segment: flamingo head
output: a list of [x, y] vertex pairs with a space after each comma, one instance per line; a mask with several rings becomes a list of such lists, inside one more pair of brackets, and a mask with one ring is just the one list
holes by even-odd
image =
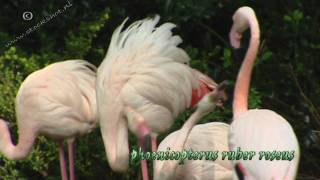
[[249, 27], [249, 22], [251, 22], [248, 18], [256, 17], [254, 11], [249, 7], [245, 6], [238, 9], [233, 16], [233, 25], [229, 34], [231, 46], [235, 48], [240, 48], [240, 43], [243, 32]]
[[216, 104], [216, 106], [221, 107], [223, 107], [224, 102], [228, 99], [226, 94], [225, 92], [226, 86], [227, 88], [228, 82], [226, 81], [221, 82], [212, 92], [211, 91], [210, 98], [211, 102]]
[[197, 105], [198, 109], [200, 109], [204, 112], [202, 113], [207, 113], [217, 106], [219, 107], [223, 107], [223, 103], [227, 100], [227, 95], [226, 97], [225, 89], [227, 86], [227, 81], [223, 81], [219, 85], [218, 84], [214, 90], [207, 94], [201, 99]]
[[[191, 105], [192, 107], [196, 106], [202, 98], [208, 94], [212, 93], [211, 97], [219, 97], [221, 100], [222, 101], [218, 100], [215, 105], [219, 107], [221, 107], [223, 106], [223, 102], [227, 99], [227, 97], [224, 91], [225, 88], [227, 83], [225, 82], [219, 84], [219, 85], [206, 75], [195, 69], [191, 69], [193, 70], [193, 73], [198, 80], [199, 85], [198, 89], [194, 89], [192, 92], [192, 100]], [[219, 93], [219, 95], [212, 95], [216, 93]], [[221, 89], [216, 89], [219, 87]]]

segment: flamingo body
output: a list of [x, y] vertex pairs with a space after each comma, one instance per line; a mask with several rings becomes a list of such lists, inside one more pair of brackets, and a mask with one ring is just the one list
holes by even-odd
[[98, 124], [97, 118], [95, 85], [96, 79], [95, 67], [87, 62], [82, 60], [70, 60], [62, 62], [54, 63], [40, 70], [34, 72], [27, 77], [21, 85], [17, 94], [15, 104], [19, 137], [17, 145], [13, 145], [6, 122], [0, 119], [0, 152], [4, 154], [8, 159], [17, 160], [25, 158], [29, 153], [37, 136], [41, 134], [52, 138], [60, 142], [60, 158], [62, 178], [63, 180], [67, 179], [63, 149], [63, 140], [68, 140], [69, 146], [69, 155], [70, 179], [74, 179], [73, 155], [74, 151], [73, 139], [79, 136], [91, 132]]
[[[240, 45], [241, 36], [243, 32], [250, 27], [251, 35], [249, 47], [237, 77], [234, 94], [233, 109], [233, 121], [230, 130], [230, 149], [235, 151], [238, 147], [245, 151], [254, 151], [258, 154], [252, 160], [248, 161], [242, 159], [234, 161], [236, 168], [237, 175], [247, 179], [263, 179], [290, 180], [295, 179], [299, 160], [300, 152], [297, 138], [290, 124], [281, 116], [275, 112], [267, 109], [256, 110], [248, 109], [248, 96], [250, 85], [252, 71], [258, 51], [260, 40], [260, 30], [258, 21], [253, 10], [249, 7], [240, 7], [235, 13], [233, 17], [234, 22], [230, 32], [230, 43], [237, 49]], [[282, 153], [287, 151], [289, 153], [283, 158], [282, 156], [272, 160], [266, 158], [266, 150], [270, 153], [274, 152], [273, 157], [277, 154]], [[265, 159], [262, 153], [264, 153]]]
[[66, 61], [64, 62], [54, 63], [41, 70], [35, 72], [28, 76], [19, 89], [16, 100], [16, 107], [18, 127], [22, 128], [26, 126], [32, 127], [36, 131], [42, 134], [58, 140], [71, 138], [91, 132], [97, 125], [96, 110], [95, 85], [95, 74], [89, 67], [94, 67], [85, 61]]
[[[159, 19], [159, 15], [154, 18], [149, 18], [135, 22], [123, 31], [124, 22], [114, 31], [107, 54], [101, 65], [99, 66], [97, 76], [97, 100], [101, 131], [109, 164], [114, 171], [125, 171], [128, 167], [129, 158], [128, 129], [130, 129], [138, 138], [142, 147], [146, 136], [151, 134], [155, 140], [158, 134], [166, 131], [170, 128], [178, 114], [191, 106], [193, 92], [200, 96], [205, 94], [199, 89], [199, 82], [212, 83], [213, 81], [207, 79], [208, 77], [193, 69], [187, 65], [190, 59], [183, 49], [177, 47], [182, 41], [180, 37], [172, 34], [171, 30], [176, 26], [171, 23], [165, 23], [156, 28]], [[215, 83], [206, 86], [209, 87], [215, 87]]]
[[[183, 149], [185, 150], [202, 151], [206, 152], [209, 151], [219, 151], [219, 157], [215, 161], [202, 159], [203, 160], [185, 160], [184, 164], [178, 165], [173, 179], [196, 180], [226, 179], [232, 179], [232, 165], [230, 161], [226, 160], [222, 160], [220, 153], [223, 151], [229, 151], [228, 143], [228, 139], [229, 125], [223, 123], [213, 122], [211, 123], [201, 124], [193, 127], [189, 134]], [[179, 130], [172, 133], [165, 138], [159, 145], [158, 151], [166, 151], [168, 147], [173, 144], [179, 135], [180, 131]], [[157, 161], [155, 167], [155, 175], [162, 175], [157, 168], [157, 163], [162, 163], [159, 161]]]
[[[281, 116], [273, 111], [265, 109], [251, 109], [237, 117], [231, 125], [229, 143], [232, 150], [236, 151], [239, 146], [242, 151], [255, 151], [256, 153], [252, 160], [248, 161], [242, 160], [235, 162], [235, 164], [239, 163], [243, 166], [244, 174], [247, 174], [246, 178], [250, 179], [294, 179], [296, 170], [297, 170], [299, 159], [299, 145], [295, 134], [290, 124]], [[275, 151], [279, 154], [287, 151], [288, 155], [280, 155], [278, 159], [271, 160], [266, 158], [267, 154], [261, 152], [271, 152]], [[262, 159], [260, 161], [259, 159], [261, 155]], [[289, 156], [290, 160], [287, 159]]]
[[[226, 125], [222, 123], [214, 123], [206, 125], [200, 125], [193, 131], [195, 124], [200, 121], [201, 118], [213, 110], [218, 104], [226, 100], [226, 96], [224, 90], [227, 83], [223, 82], [218, 85], [213, 91], [207, 94], [201, 99], [197, 105], [195, 110], [184, 124], [180, 130], [176, 132], [171, 134], [165, 139], [160, 148], [163, 150], [169, 147], [170, 151], [181, 152], [188, 147], [194, 148], [198, 150], [205, 149], [209, 150], [212, 149], [219, 149], [225, 147], [227, 148], [227, 139], [228, 127], [226, 130]], [[180, 166], [177, 160], [168, 160], [164, 161], [154, 161], [154, 180], [169, 180], [177, 178], [177, 173], [184, 176], [182, 173], [186, 171], [193, 166], [196, 174], [186, 173], [191, 176], [195, 175], [196, 178], [203, 177], [208, 177], [210, 173], [208, 168], [212, 167], [211, 171], [218, 170], [215, 173], [224, 168], [217, 166], [217, 169], [213, 168], [216, 164], [212, 164], [209, 162], [200, 161], [197, 163], [191, 162], [187, 162], [187, 164], [182, 166], [183, 170], [179, 170]], [[225, 145], [220, 146], [218, 142], [221, 142]], [[197, 137], [204, 138], [200, 140], [198, 139], [196, 140]], [[220, 141], [215, 138], [222, 137]], [[191, 134], [192, 134], [192, 138], [188, 139]], [[219, 160], [218, 160], [221, 164], [225, 164]], [[191, 169], [188, 170], [192, 171]]]

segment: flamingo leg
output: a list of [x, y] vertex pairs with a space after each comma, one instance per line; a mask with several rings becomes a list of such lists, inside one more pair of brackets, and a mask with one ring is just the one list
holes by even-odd
[[59, 144], [59, 152], [60, 166], [61, 176], [62, 180], [68, 180], [67, 174], [66, 163], [64, 150], [64, 146], [63, 141], [60, 141]]
[[[148, 172], [147, 161], [145, 160], [141, 160], [141, 167], [143, 180], [149, 180]], [[145, 145], [144, 141], [145, 141], [144, 139], [140, 139], [139, 144], [142, 148], [143, 150], [145, 149]]]
[[155, 152], [157, 151], [157, 137], [152, 137], [151, 142], [152, 140], [151, 144], [152, 142], [152, 151]]
[[[157, 146], [157, 136], [152, 136], [151, 140], [152, 150], [154, 152], [156, 152], [158, 147]], [[153, 169], [155, 166], [155, 162], [157, 161], [153, 161], [152, 166], [153, 164]]]
[[75, 170], [74, 166], [75, 152], [75, 141], [72, 141], [68, 143], [68, 150], [69, 166], [69, 174], [70, 172], [69, 176], [70, 175], [69, 179], [71, 180], [75, 180]]
[[[139, 145], [145, 152], [149, 150], [150, 151], [152, 145], [151, 134], [151, 129], [146, 125], [145, 120], [143, 117], [132, 108], [130, 107], [126, 107], [126, 112], [128, 119], [129, 125], [133, 126], [135, 130], [139, 140]], [[143, 180], [149, 180], [148, 172], [147, 161], [146, 160], [142, 160], [141, 163], [141, 168], [142, 172]]]
[[[152, 142], [150, 134], [151, 134], [151, 130], [143, 123], [139, 123], [138, 127], [139, 135], [139, 144], [142, 149], [146, 152], [150, 151], [151, 147], [150, 148]], [[146, 160], [142, 160], [141, 163], [141, 167], [143, 178], [143, 180], [149, 180], [148, 171], [147, 162]]]

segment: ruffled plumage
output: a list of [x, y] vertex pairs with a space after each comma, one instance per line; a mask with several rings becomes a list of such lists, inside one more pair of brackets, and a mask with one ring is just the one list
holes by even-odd
[[[176, 35], [173, 36], [171, 30], [176, 26], [171, 23], [165, 23], [158, 27], [155, 27], [159, 20], [159, 15], [154, 18], [148, 18], [140, 21], [136, 21], [124, 30], [122, 30], [127, 19], [115, 30], [112, 36], [110, 45], [106, 56], [98, 69], [97, 86], [97, 94], [98, 108], [102, 134], [104, 141], [109, 162], [113, 169], [121, 171], [125, 170], [128, 164], [128, 158], [129, 154], [127, 139], [127, 132], [128, 124], [124, 116], [123, 111], [124, 107], [129, 106], [143, 116], [148, 126], [153, 132], [158, 133], [165, 131], [171, 126], [175, 117], [182, 111], [190, 106], [192, 89], [197, 89], [198, 82], [192, 72], [191, 68], [187, 65], [190, 59], [186, 53], [181, 48], [177, 47], [182, 41], [180, 37]], [[118, 147], [119, 142], [122, 146]]]

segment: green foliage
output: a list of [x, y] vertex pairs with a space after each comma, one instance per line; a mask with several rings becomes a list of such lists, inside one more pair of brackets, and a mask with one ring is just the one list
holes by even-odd
[[[1, 116], [7, 118], [6, 120], [10, 122], [12, 129], [15, 133], [17, 129], [15, 122], [14, 100], [20, 84], [25, 77], [26, 76], [39, 68], [39, 64], [37, 63], [37, 59], [32, 56], [28, 57], [18, 52], [15, 47], [10, 47], [4, 54], [0, 56], [0, 93], [1, 91], [0, 101], [1, 107], [0, 112]], [[33, 171], [41, 173], [48, 169], [49, 164], [53, 159], [56, 153], [52, 150], [53, 146], [51, 145], [52, 141], [47, 141], [44, 137], [40, 137], [37, 144], [32, 152], [25, 160], [21, 161], [10, 161], [6, 159], [1, 155], [0, 162], [3, 161], [3, 164], [0, 169], [0, 176], [4, 179], [26, 179], [26, 174], [27, 170]], [[19, 171], [18, 167], [25, 169], [25, 171]], [[17, 134], [14, 134], [13, 138], [17, 138]]]
[[224, 61], [223, 68], [227, 69], [228, 68], [232, 65], [232, 62], [231, 53], [230, 49], [225, 48], [223, 52], [223, 57]]
[[296, 26], [299, 25], [300, 22], [303, 18], [303, 12], [302, 12], [299, 10], [294, 10], [294, 11], [287, 15], [283, 15], [285, 16], [283, 17], [284, 21], [291, 23]]
[[[48, 45], [39, 50], [37, 54], [30, 55], [28, 51], [24, 52], [19, 48], [13, 46], [5, 50], [0, 57], [0, 116], [5, 118], [5, 120], [9, 121], [14, 141], [18, 138], [14, 106], [14, 100], [19, 87], [23, 80], [31, 73], [51, 63], [68, 58], [83, 58], [90, 50], [92, 46], [92, 42], [95, 38], [109, 17], [107, 9], [100, 12], [94, 20], [87, 23], [81, 22], [78, 30], [70, 30], [65, 37], [66, 41], [64, 46], [66, 50], [58, 54], [54, 49], [58, 43], [56, 42], [48, 43]], [[60, 173], [56, 143], [44, 137], [39, 137], [31, 153], [25, 160], [19, 161], [9, 161], [0, 154], [0, 175], [1, 179], [28, 179], [33, 176], [33, 179], [41, 179], [45, 178], [52, 179], [60, 179]], [[93, 171], [95, 163], [100, 162], [101, 167], [106, 165], [105, 153], [98, 129], [96, 132], [82, 139], [78, 144], [77, 159], [76, 163], [79, 176], [90, 177], [94, 178], [101, 177], [101, 173], [106, 173], [107, 167], [100, 169], [100, 175]], [[44, 35], [40, 33], [40, 41], [43, 39], [47, 40], [48, 33]], [[99, 52], [102, 57], [105, 52], [98, 49], [92, 51]], [[6, 33], [1, 32], [2, 37], [8, 37]], [[90, 155], [95, 149], [98, 153]], [[98, 148], [88, 148], [96, 146]], [[100, 141], [96, 140], [98, 136]], [[3, 39], [7, 40], [8, 38]]]
[[255, 88], [251, 88], [250, 90], [249, 99], [249, 108], [253, 109], [256, 108], [260, 108], [262, 102], [261, 99], [261, 95]]
[[[231, 82], [227, 91], [229, 99], [224, 109], [217, 109], [202, 119], [201, 123], [215, 121], [230, 122], [232, 117], [231, 105], [235, 80], [248, 45], [249, 33], [244, 35], [240, 50], [231, 49], [228, 40], [228, 34], [232, 23], [231, 16], [238, 7], [248, 5], [255, 9], [261, 28], [261, 45], [252, 78], [249, 101], [250, 108], [268, 108], [273, 109], [288, 119], [298, 136], [302, 153], [298, 175], [298, 179], [316, 179], [320, 177], [320, 132], [320, 67], [318, 62], [320, 57], [319, 19], [320, 15], [318, 11], [319, 1], [311, 0], [307, 2], [299, 0], [293, 1], [226, 1], [210, 0], [196, 1], [192, 0], [122, 1], [107, 1], [101, 0], [90, 2], [83, 0], [72, 2], [72, 6], [64, 12], [13, 44], [7, 48], [6, 44], [39, 22], [43, 18], [55, 12], [67, 3], [48, 0], [45, 4], [28, 1], [15, 0], [2, 4], [0, 8], [0, 116], [10, 123], [13, 140], [17, 139], [17, 131], [14, 104], [16, 94], [20, 85], [29, 74], [51, 63], [68, 59], [83, 58], [98, 66], [105, 55], [113, 30], [129, 15], [130, 22], [157, 14], [161, 15], [161, 22], [170, 21], [178, 25], [174, 32], [180, 35], [184, 41], [182, 45], [192, 59], [190, 65], [194, 68], [198, 69], [207, 74], [217, 82], [227, 79]], [[31, 154], [23, 161], [9, 161], [0, 154], [0, 179], [60, 179], [60, 171], [56, 143], [44, 137], [39, 137]], [[108, 165], [99, 129], [92, 133], [77, 140], [76, 165], [76, 171], [78, 179], [142, 179], [139, 165], [131, 166], [127, 172], [122, 174], [113, 172]], [[180, 128], [194, 110], [190, 109], [179, 115], [169, 132], [159, 135], [159, 142], [169, 133]], [[27, 10], [33, 12], [34, 18], [29, 21], [24, 21], [21, 16], [23, 12]], [[130, 133], [130, 149], [137, 147], [136, 138]]]
[[22, 55], [17, 53], [16, 47], [12, 47], [2, 54], [0, 57], [0, 90], [1, 94], [0, 99], [1, 108], [0, 110], [1, 114], [10, 119], [14, 119], [14, 98], [23, 79], [26, 75], [37, 69], [37, 62], [33, 57], [27, 58]]
[[87, 54], [90, 49], [91, 48], [93, 39], [97, 37], [97, 34], [101, 29], [109, 18], [109, 10], [107, 9], [100, 15], [99, 19], [94, 21], [88, 22], [81, 22], [78, 31], [72, 31], [68, 33], [68, 35], [65, 40], [66, 47], [66, 51], [72, 53], [67, 55], [70, 57], [76, 57], [82, 59], [83, 59], [84, 55]]

